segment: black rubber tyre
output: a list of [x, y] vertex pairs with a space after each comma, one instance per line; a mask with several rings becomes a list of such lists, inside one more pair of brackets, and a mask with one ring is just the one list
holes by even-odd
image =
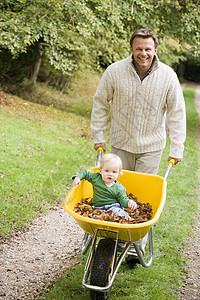
[[[101, 239], [98, 245], [96, 250], [92, 267], [91, 271], [90, 284], [93, 285], [102, 287], [106, 286], [108, 282], [111, 269], [111, 265], [113, 262], [114, 249], [115, 245], [115, 241], [111, 239]], [[98, 300], [107, 299], [111, 291], [111, 287], [108, 292], [101, 292], [90, 290], [90, 299], [94, 300]]]

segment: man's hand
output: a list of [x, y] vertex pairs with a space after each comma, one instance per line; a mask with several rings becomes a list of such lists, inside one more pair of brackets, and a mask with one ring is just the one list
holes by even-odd
[[172, 159], [176, 160], [175, 161], [175, 165], [182, 160], [180, 158], [176, 158], [169, 156], [168, 158], [168, 162]]
[[94, 149], [97, 151], [99, 147], [102, 147], [104, 152], [106, 152], [106, 144], [104, 143], [96, 143], [98, 144], [94, 144]]

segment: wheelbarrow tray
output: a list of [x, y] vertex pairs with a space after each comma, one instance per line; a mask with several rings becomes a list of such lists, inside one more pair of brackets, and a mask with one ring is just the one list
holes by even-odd
[[[138, 198], [138, 201], [152, 205], [153, 214], [152, 219], [146, 222], [139, 223], [135, 224], [122, 224], [114, 222], [105, 221], [94, 219], [88, 217], [84, 217], [74, 212], [75, 205], [79, 202], [84, 198], [93, 197], [93, 189], [91, 183], [85, 180], [81, 181], [80, 187], [76, 186], [72, 187], [63, 202], [63, 207], [76, 221], [79, 225], [84, 231], [94, 235], [97, 229], [101, 229], [112, 232], [113, 231], [118, 233], [118, 238], [123, 241], [130, 242], [135, 242], [139, 240], [145, 236], [153, 225], [157, 222], [164, 207], [165, 202], [166, 198], [166, 191], [167, 181], [163, 178], [157, 175], [153, 175], [123, 170], [121, 175], [118, 177], [118, 181], [126, 188], [126, 193], [129, 194], [131, 193]], [[90, 172], [98, 172], [99, 168], [94, 166], [93, 168], [89, 169]]]

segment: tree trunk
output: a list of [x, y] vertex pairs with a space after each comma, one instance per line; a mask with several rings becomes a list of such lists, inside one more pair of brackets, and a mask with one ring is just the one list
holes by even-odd
[[31, 75], [29, 82], [30, 85], [32, 85], [36, 83], [40, 68], [42, 60], [42, 56], [44, 51], [43, 50], [42, 44], [39, 41], [38, 46], [36, 60]]

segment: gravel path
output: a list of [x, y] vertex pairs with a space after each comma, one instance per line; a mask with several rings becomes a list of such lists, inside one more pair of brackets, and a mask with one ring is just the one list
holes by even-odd
[[5, 242], [0, 248], [0, 299], [16, 299], [36, 299], [43, 292], [47, 290], [52, 281], [71, 265], [77, 263], [74, 257], [79, 251], [83, 236], [83, 231], [77, 224], [72, 217], [67, 214], [61, 206], [55, 207], [41, 217], [35, 219], [26, 232], [19, 233], [12, 239]]
[[[71, 265], [78, 263], [74, 256], [80, 251], [80, 247], [83, 236], [83, 232], [71, 216], [66, 213], [60, 205], [52, 209], [47, 213], [36, 219], [29, 226], [27, 231], [19, 233], [11, 239], [0, 245], [0, 299], [3, 300], [35, 299], [45, 291], [47, 290], [52, 281]], [[194, 229], [195, 237], [189, 237], [188, 242], [189, 246], [185, 250], [186, 257], [188, 258], [190, 265], [189, 273], [187, 272], [184, 280], [184, 284], [179, 293], [179, 299], [186, 300], [200, 299], [200, 236], [200, 220], [198, 217], [198, 221]], [[196, 105], [200, 117], [200, 88], [196, 89]], [[200, 136], [199, 138], [199, 147], [200, 145]]]

